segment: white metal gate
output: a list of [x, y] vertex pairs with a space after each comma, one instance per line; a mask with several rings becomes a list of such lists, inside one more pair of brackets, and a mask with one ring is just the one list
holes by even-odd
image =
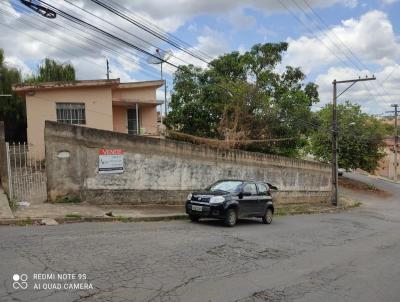
[[10, 199], [17, 201], [39, 202], [47, 199], [45, 160], [44, 152], [36, 149], [31, 145], [24, 143], [12, 144], [6, 143], [9, 180]]

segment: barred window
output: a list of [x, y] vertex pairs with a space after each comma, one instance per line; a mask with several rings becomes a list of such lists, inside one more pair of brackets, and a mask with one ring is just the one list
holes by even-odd
[[83, 103], [56, 103], [57, 122], [71, 124], [79, 125], [83, 125], [86, 124], [85, 109], [85, 104]]

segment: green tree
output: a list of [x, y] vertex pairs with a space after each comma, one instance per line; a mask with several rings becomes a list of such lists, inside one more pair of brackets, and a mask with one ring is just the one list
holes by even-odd
[[[383, 141], [386, 134], [386, 129], [382, 122], [372, 116], [362, 112], [360, 106], [349, 102], [338, 105], [338, 125], [339, 129], [338, 144], [339, 152], [338, 159], [339, 167], [347, 169], [353, 169], [360, 168], [366, 171], [371, 172], [377, 168], [379, 160], [384, 156], [383, 149], [385, 145]], [[311, 136], [310, 141], [310, 150], [318, 159], [326, 161], [331, 161], [332, 157], [331, 150], [331, 133], [332, 105], [327, 105], [317, 113], [320, 126]]]
[[[251, 50], [242, 54], [238, 52], [233, 52], [220, 57], [212, 61], [207, 69], [203, 69], [192, 66], [184, 66], [174, 74], [174, 85], [170, 107], [171, 109], [165, 121], [167, 127], [188, 134], [203, 137], [225, 140], [232, 139], [239, 142], [237, 146], [247, 150], [295, 156], [307, 143], [306, 137], [310, 132], [314, 117], [310, 109], [310, 105], [319, 101], [318, 97], [317, 86], [312, 83], [304, 84], [305, 77], [299, 68], [287, 66], [283, 72], [279, 73], [275, 70], [288, 46], [288, 43], [268, 43], [254, 45]], [[289, 140], [273, 143], [269, 140], [275, 138], [290, 138]], [[243, 143], [254, 141], [258, 143]]]
[[[26, 141], [26, 111], [25, 100], [12, 92], [12, 85], [19, 84], [22, 82], [22, 77], [20, 71], [14, 68], [9, 67], [5, 65], [4, 51], [0, 48], [0, 94], [11, 94], [11, 97], [0, 97], [0, 120], [4, 121], [5, 127], [5, 132], [6, 140], [11, 142]], [[46, 58], [38, 67], [37, 74], [33, 75], [25, 80], [25, 82], [34, 83], [49, 81], [68, 81], [75, 80], [75, 72], [74, 67], [70, 64], [61, 64], [52, 59]]]
[[0, 120], [5, 122], [5, 137], [7, 141], [26, 141], [26, 124], [25, 103], [23, 99], [12, 92], [12, 85], [17, 84], [21, 82], [21, 74], [17, 69], [6, 66], [4, 60], [4, 53], [2, 49], [0, 49], [0, 94], [7, 95], [11, 94], [11, 97], [0, 97]]
[[38, 71], [36, 75], [34, 75], [26, 80], [26, 82], [40, 82], [61, 81], [75, 81], [75, 71], [74, 67], [70, 64], [61, 64], [54, 60], [46, 57], [38, 67]]

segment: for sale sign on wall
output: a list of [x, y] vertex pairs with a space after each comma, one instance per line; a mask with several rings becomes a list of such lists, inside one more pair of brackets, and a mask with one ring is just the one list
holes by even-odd
[[99, 173], [102, 174], [124, 173], [123, 156], [123, 150], [121, 149], [100, 149], [99, 152]]

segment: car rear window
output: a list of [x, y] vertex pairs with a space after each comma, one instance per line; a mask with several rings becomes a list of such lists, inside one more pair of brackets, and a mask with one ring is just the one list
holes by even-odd
[[258, 189], [259, 193], [259, 195], [266, 195], [269, 193], [267, 193], [268, 191], [267, 186], [264, 184], [257, 184]]

